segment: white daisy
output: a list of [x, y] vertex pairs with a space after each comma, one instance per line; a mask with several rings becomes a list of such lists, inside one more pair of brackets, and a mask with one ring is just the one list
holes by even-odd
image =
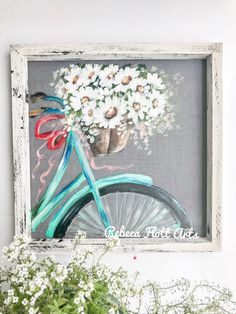
[[56, 70], [56, 71], [53, 72], [53, 79], [56, 80], [57, 80], [58, 77], [61, 77], [65, 75], [69, 72], [69, 68], [67, 67], [61, 67], [61, 68]]
[[140, 72], [135, 68], [125, 67], [124, 69], [122, 68], [118, 71], [114, 79], [114, 84], [116, 84], [117, 85], [115, 89], [116, 92], [126, 92], [132, 85], [129, 84], [133, 81], [131, 80], [133, 80], [139, 76]]
[[101, 101], [104, 97], [111, 96], [114, 92], [115, 91], [106, 87], [104, 88], [99, 88], [98, 87], [97, 92], [100, 97], [100, 99]]
[[114, 81], [114, 78], [119, 69], [120, 68], [116, 65], [110, 64], [110, 65], [104, 68], [103, 70], [99, 71], [98, 75], [100, 79], [100, 86], [104, 87], [111, 88]]
[[154, 88], [160, 90], [166, 89], [165, 88], [165, 84], [164, 86], [163, 81], [161, 77], [159, 77], [157, 73], [148, 73], [147, 76], [147, 80], [148, 84], [149, 84]]
[[66, 83], [61, 79], [60, 79], [55, 86], [55, 92], [57, 96], [64, 99], [68, 97], [69, 89], [66, 88]]
[[84, 79], [82, 75], [82, 69], [78, 66], [74, 66], [74, 67], [70, 69], [70, 70], [64, 77], [64, 78], [66, 81], [66, 88], [71, 90], [71, 91], [79, 89], [77, 88], [81, 86], [82, 86], [84, 82]]
[[70, 99], [69, 103], [71, 108], [75, 109], [73, 110], [75, 111], [79, 111], [82, 107], [82, 103], [80, 98], [75, 96], [71, 96]]
[[91, 126], [89, 125], [93, 124], [95, 115], [96, 114], [96, 110], [97, 104], [96, 106], [96, 101], [90, 101], [83, 106], [82, 110], [82, 114], [81, 121], [83, 121], [86, 126]]
[[101, 99], [102, 95], [100, 95], [97, 89], [94, 89], [91, 87], [86, 86], [88, 87], [81, 87], [78, 91], [74, 91], [70, 99], [71, 99], [71, 102], [76, 102], [79, 104], [78, 107], [81, 106], [86, 103], [92, 100], [94, 100]]
[[133, 91], [139, 92], [141, 93], [148, 92], [150, 88], [150, 85], [147, 85], [147, 80], [142, 78], [136, 78], [134, 79], [130, 82], [130, 86]]
[[149, 104], [149, 109], [148, 114], [151, 118], [155, 118], [160, 115], [164, 112], [165, 106], [167, 100], [165, 96], [158, 91], [154, 90], [153, 92], [149, 94], [150, 99]]
[[131, 119], [136, 125], [140, 120], [144, 120], [146, 112], [147, 112], [148, 108], [148, 101], [145, 96], [137, 92], [128, 97], [128, 118]]
[[101, 101], [95, 117], [95, 122], [98, 123], [99, 127], [104, 128], [115, 128], [119, 125], [121, 124], [124, 119], [126, 112], [127, 109], [125, 101], [123, 99], [116, 97], [110, 98], [112, 97], [106, 97], [104, 102]]
[[94, 82], [98, 76], [98, 74], [102, 66], [103, 65], [95, 64], [86, 64], [84, 68], [82, 70], [83, 81], [83, 85], [85, 86], [89, 85], [89, 84]]

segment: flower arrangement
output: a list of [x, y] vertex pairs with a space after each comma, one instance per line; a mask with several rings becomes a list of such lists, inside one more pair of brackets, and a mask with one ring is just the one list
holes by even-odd
[[132, 65], [120, 66], [113, 64], [106, 65], [98, 64], [72, 64], [67, 67], [61, 68], [54, 72], [54, 82], [56, 95], [64, 100], [66, 105], [67, 123], [71, 124], [73, 128], [81, 128], [93, 148], [96, 142], [107, 140], [107, 142], [120, 142], [110, 150], [102, 147], [103, 153], [108, 153], [118, 151], [124, 148], [129, 138], [132, 137], [136, 145], [144, 144], [147, 151], [149, 148], [149, 137], [154, 134], [154, 130], [158, 133], [163, 134], [173, 128], [175, 117], [173, 107], [170, 103], [171, 90], [165, 84], [163, 79], [154, 67], [149, 71], [145, 65]]
[[177, 280], [165, 285], [160, 285], [154, 282], [141, 283], [137, 274], [131, 277], [121, 268], [114, 272], [108, 267], [100, 263], [104, 254], [112, 250], [118, 243], [118, 238], [109, 238], [101, 255], [97, 259], [91, 249], [82, 253], [79, 246], [84, 237], [84, 233], [78, 233], [75, 242], [75, 249], [70, 261], [66, 266], [57, 262], [53, 257], [39, 258], [27, 248], [28, 242], [21, 236], [16, 236], [14, 241], [8, 248], [4, 248], [4, 253], [10, 265], [0, 268], [1, 289], [0, 294], [0, 312], [6, 314], [16, 313], [21, 314], [73, 314], [77, 313], [84, 314], [186, 314], [232, 314], [236, 313], [236, 303], [232, 301], [232, 296], [230, 290], [205, 282], [192, 284], [186, 279]]

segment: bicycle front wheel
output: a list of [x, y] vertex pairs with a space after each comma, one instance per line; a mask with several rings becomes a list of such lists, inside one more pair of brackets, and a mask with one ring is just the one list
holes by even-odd
[[[157, 232], [163, 228], [168, 228], [172, 229], [181, 228], [187, 229], [192, 227], [186, 212], [184, 208], [179, 204], [177, 200], [164, 190], [154, 186], [149, 187], [137, 184], [121, 183], [105, 187], [100, 189], [100, 193], [103, 204], [111, 224], [116, 230], [120, 230], [124, 225], [123, 230], [138, 232], [142, 235], [146, 233], [148, 227], [154, 227]], [[85, 231], [88, 238], [100, 238], [105, 237], [105, 228], [98, 213], [96, 205], [91, 192], [74, 204], [60, 222], [55, 231], [54, 238], [74, 238], [78, 230]]]

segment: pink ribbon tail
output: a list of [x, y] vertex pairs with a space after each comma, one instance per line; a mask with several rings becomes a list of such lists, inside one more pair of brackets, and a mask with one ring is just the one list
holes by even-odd
[[40, 195], [44, 189], [46, 185], [46, 180], [44, 179], [48, 176], [55, 165], [57, 160], [53, 160], [59, 152], [56, 153], [49, 158], [48, 163], [49, 166], [47, 170], [40, 175], [40, 181], [41, 185], [39, 189], [36, 197], [36, 200], [38, 203]]
[[46, 143], [44, 143], [37, 149], [36, 154], [37, 158], [37, 162], [35, 166], [32, 171], [32, 174], [31, 175], [33, 180], [35, 179], [35, 175], [34, 175], [36, 171], [39, 167], [41, 163], [41, 160], [44, 159], [44, 155], [40, 153], [42, 152], [41, 151], [44, 147], [45, 145], [46, 147]]

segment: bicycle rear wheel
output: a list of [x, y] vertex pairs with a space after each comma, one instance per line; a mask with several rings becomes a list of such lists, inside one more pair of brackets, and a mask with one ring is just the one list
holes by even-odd
[[[155, 226], [157, 231], [162, 229], [163, 227], [172, 229], [181, 228], [187, 229], [192, 227], [186, 212], [184, 208], [167, 192], [157, 187], [153, 186], [149, 187], [137, 184], [121, 183], [105, 187], [100, 189], [100, 193], [104, 207], [109, 218], [111, 224], [117, 231], [123, 226], [126, 231], [134, 231], [144, 235], [146, 228]], [[74, 238], [78, 230], [85, 231], [88, 238], [99, 238], [104, 237], [105, 228], [101, 220], [91, 192], [74, 204], [63, 218], [57, 227], [54, 234], [54, 238]]]

